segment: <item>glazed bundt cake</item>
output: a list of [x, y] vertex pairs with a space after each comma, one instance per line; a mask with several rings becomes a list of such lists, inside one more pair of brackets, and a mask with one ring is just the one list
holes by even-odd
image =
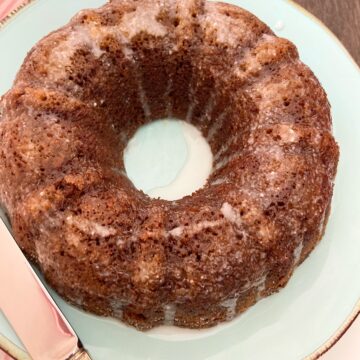
[[[2, 97], [0, 105], [0, 200], [9, 217], [17, 241], [27, 256], [39, 266], [51, 286], [69, 302], [93, 313], [117, 318], [142, 330], [163, 324], [194, 328], [208, 327], [232, 318], [262, 298], [277, 291], [286, 284], [294, 270], [308, 255], [321, 238], [328, 218], [339, 153], [331, 131], [330, 109], [325, 92], [309, 68], [300, 62], [296, 47], [287, 40], [279, 38], [255, 16], [233, 5], [199, 0], [114, 0], [99, 9], [81, 11], [64, 27], [48, 35], [31, 50], [24, 62], [10, 91]], [[124, 171], [123, 152], [129, 139], [141, 125], [166, 116], [188, 121], [201, 130], [211, 147], [214, 157], [213, 170], [205, 186], [193, 194], [176, 201], [152, 199], [134, 187]]]

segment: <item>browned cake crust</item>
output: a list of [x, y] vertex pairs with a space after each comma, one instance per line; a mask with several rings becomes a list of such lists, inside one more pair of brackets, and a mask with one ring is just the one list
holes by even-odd
[[[69, 24], [41, 40], [29, 53], [12, 88], [2, 99], [0, 105], [0, 200], [7, 212], [17, 240], [27, 256], [38, 264], [50, 284], [69, 302], [96, 314], [114, 317], [140, 329], [148, 329], [163, 323], [192, 328], [208, 327], [232, 318], [262, 298], [277, 291], [286, 284], [295, 267], [303, 261], [322, 237], [328, 216], [339, 153], [331, 131], [330, 109], [325, 92], [309, 68], [299, 61], [296, 47], [289, 41], [276, 37], [268, 27], [251, 14], [235, 6], [198, 0], [115, 0], [96, 10], [85, 10], [76, 15]], [[122, 153], [129, 139], [140, 125], [169, 115], [189, 121], [202, 130], [214, 153], [214, 167], [206, 186], [192, 195], [173, 202], [152, 199], [136, 189], [125, 174]]]

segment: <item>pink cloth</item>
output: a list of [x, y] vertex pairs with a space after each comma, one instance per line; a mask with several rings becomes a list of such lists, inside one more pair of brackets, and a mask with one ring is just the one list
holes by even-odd
[[[360, 359], [360, 316], [353, 325], [342, 338], [333, 349], [330, 350], [327, 354], [322, 357], [322, 360], [356, 360]], [[8, 13], [17, 8], [21, 4], [26, 2], [26, 0], [0, 0], [0, 21], [7, 16]]]

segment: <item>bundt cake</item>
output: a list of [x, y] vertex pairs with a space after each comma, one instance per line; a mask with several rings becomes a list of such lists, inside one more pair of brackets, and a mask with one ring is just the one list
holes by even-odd
[[[16, 239], [26, 255], [40, 267], [50, 285], [69, 302], [95, 314], [117, 318], [139, 329], [148, 329], [163, 323], [192, 328], [208, 327], [233, 318], [264, 297], [277, 291], [286, 284], [294, 270], [308, 255], [321, 238], [328, 218], [339, 153], [332, 134], [330, 109], [326, 94], [311, 70], [300, 61], [296, 47], [289, 41], [278, 37], [263, 23], [250, 13], [234, 5], [200, 0], [113, 0], [99, 9], [81, 11], [67, 25], [45, 37], [28, 54], [10, 91], [2, 97], [0, 105], [0, 201], [10, 220]], [[176, 201], [152, 199], [134, 187], [124, 171], [123, 152], [127, 143], [139, 126], [154, 120], [167, 117], [186, 120], [200, 129], [210, 145], [214, 156], [213, 169], [205, 186], [193, 194]]]

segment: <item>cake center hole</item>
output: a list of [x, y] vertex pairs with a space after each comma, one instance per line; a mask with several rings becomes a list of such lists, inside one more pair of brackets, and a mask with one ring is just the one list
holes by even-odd
[[213, 158], [210, 146], [197, 128], [181, 120], [169, 119], [155, 121], [140, 128], [129, 142], [124, 153], [124, 160], [126, 173], [137, 189], [141, 190], [153, 198], [160, 198], [166, 200], [177, 200], [191, 194], [204, 186], [211, 172]]

